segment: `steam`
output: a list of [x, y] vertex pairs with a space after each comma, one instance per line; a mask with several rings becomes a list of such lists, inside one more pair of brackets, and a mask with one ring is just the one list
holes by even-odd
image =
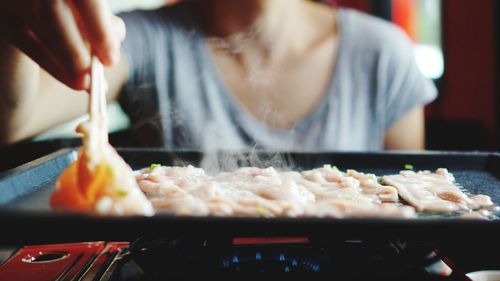
[[[278, 141], [274, 141], [270, 144], [254, 142], [243, 149], [246, 151], [223, 151], [221, 144], [226, 136], [224, 130], [215, 124], [210, 120], [206, 126], [201, 147], [203, 154], [203, 158], [199, 164], [208, 174], [215, 174], [222, 171], [231, 171], [243, 166], [268, 167], [273, 167], [278, 169], [289, 170], [295, 167], [293, 160], [287, 152], [294, 148], [294, 134], [292, 129], [288, 134], [282, 134], [283, 138]], [[249, 42], [244, 42], [246, 43], [230, 51], [231, 55], [238, 59], [246, 68], [246, 89], [251, 93], [255, 103], [253, 111], [256, 111], [263, 126], [274, 127], [282, 126], [285, 122], [283, 114], [273, 107], [273, 104], [280, 100], [285, 93], [280, 92], [277, 86], [280, 78], [284, 75], [271, 64], [273, 55], [272, 50], [258, 54], [253, 54], [250, 52], [248, 57], [243, 57], [242, 53]], [[266, 146], [271, 144], [271, 148]]]
[[215, 149], [202, 150], [203, 156], [199, 166], [209, 174], [216, 174], [225, 171], [233, 171], [241, 167], [258, 167], [263, 168], [272, 167], [279, 170], [292, 170], [295, 166], [294, 161], [289, 153], [284, 151], [270, 151], [257, 149], [256, 143], [250, 150], [244, 151], [226, 151]]
[[[225, 151], [221, 144], [226, 136], [224, 131], [211, 120], [206, 126], [203, 136], [203, 140], [201, 150], [203, 153], [203, 158], [200, 163], [200, 167], [210, 174], [216, 174], [222, 171], [232, 171], [243, 166], [251, 166], [264, 168], [269, 167], [273, 167], [277, 169], [290, 170], [295, 167], [293, 159], [285, 152], [293, 148], [293, 131], [290, 131], [289, 136], [284, 135], [283, 139], [271, 142], [272, 147], [268, 147], [264, 144], [254, 142], [244, 148], [244, 151]], [[272, 105], [271, 101], [275, 95], [283, 94], [278, 92], [275, 86], [278, 78], [276, 73], [269, 69], [261, 68], [258, 62], [251, 70], [247, 78], [249, 88], [255, 100], [258, 101], [257, 105], [263, 126], [268, 126], [273, 127], [284, 122], [279, 118], [283, 118]]]
[[[167, 140], [176, 146], [172, 149], [184, 148], [201, 150], [203, 156], [199, 164], [207, 173], [214, 174], [223, 171], [231, 171], [243, 166], [270, 167], [286, 170], [295, 168], [294, 161], [286, 151], [294, 150], [294, 134], [292, 130], [288, 135], [283, 133], [281, 141], [265, 141], [265, 136], [255, 136], [263, 139], [261, 144], [259, 140], [250, 140], [250, 143], [227, 143], [241, 141], [234, 139], [228, 139], [228, 133], [226, 129], [208, 116], [202, 132], [198, 134], [191, 132], [187, 133], [177, 130], [169, 136], [181, 141]], [[278, 127], [285, 123], [285, 116], [273, 106], [286, 94], [280, 91], [277, 86], [280, 79], [286, 79], [282, 71], [269, 63], [273, 61], [273, 51], [252, 53], [245, 58], [242, 53], [252, 41], [248, 41], [231, 53], [243, 62], [247, 61], [245, 79], [247, 89], [254, 100], [254, 110], [258, 113], [259, 119], [263, 126]], [[156, 114], [151, 117], [150, 107], [140, 108], [141, 102], [135, 102], [136, 107], [132, 109], [139, 120], [136, 120], [135, 127], [145, 125], [158, 126], [162, 123], [168, 126], [167, 130], [174, 128], [188, 128], [187, 120], [183, 114], [190, 114], [185, 112], [180, 112], [174, 108], [170, 108], [168, 113]], [[173, 161], [173, 165], [185, 166], [191, 163], [183, 158], [178, 154]], [[155, 85], [143, 85], [142, 89], [137, 90], [151, 91]], [[142, 98], [147, 95], [138, 93], [133, 97]], [[188, 36], [200, 36], [195, 32], [188, 32]], [[196, 83], [202, 77], [194, 77]], [[188, 138], [201, 138], [193, 141]], [[198, 111], [191, 114], [203, 114]], [[169, 120], [161, 120], [165, 117]], [[283, 128], [282, 132], [286, 132]]]

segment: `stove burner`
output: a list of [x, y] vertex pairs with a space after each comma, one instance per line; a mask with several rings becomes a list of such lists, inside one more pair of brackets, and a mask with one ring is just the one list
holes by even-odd
[[267, 280], [271, 277], [281, 280], [374, 280], [467, 280], [465, 276], [459, 276], [448, 266], [428, 247], [414, 246], [399, 242], [390, 242], [349, 240], [338, 243], [326, 242], [322, 240], [309, 239], [309, 242], [285, 243], [235, 244], [232, 239], [187, 239], [155, 238], [137, 240], [130, 247], [130, 261], [136, 264], [144, 273], [145, 280], [163, 280], [168, 277], [178, 280], [191, 280], [199, 276], [211, 276], [218, 280], [241, 279], [246, 280], [265, 277]]

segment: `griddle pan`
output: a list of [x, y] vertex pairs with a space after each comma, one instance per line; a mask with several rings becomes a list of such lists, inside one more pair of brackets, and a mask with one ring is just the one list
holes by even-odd
[[[398, 239], [429, 241], [440, 243], [461, 243], [465, 241], [482, 241], [497, 242], [500, 237], [500, 219], [474, 220], [459, 218], [449, 214], [441, 215], [422, 214], [416, 219], [359, 218], [340, 219], [328, 218], [274, 218], [178, 217], [162, 214], [151, 217], [104, 217], [52, 211], [48, 202], [56, 179], [63, 169], [77, 158], [77, 149], [63, 149], [0, 175], [0, 244], [28, 244], [81, 241], [131, 241], [143, 236], [218, 237], [296, 236], [320, 237], [330, 239], [340, 239], [363, 238], [391, 240]], [[487, 194], [498, 205], [500, 201], [500, 153], [454, 152], [394, 153], [357, 153], [253, 152], [249, 153], [214, 153], [211, 158], [213, 167], [224, 170], [247, 165], [266, 166], [273, 165], [279, 168], [309, 169], [329, 164], [335, 165], [340, 169], [354, 169], [379, 175], [396, 174], [409, 163], [417, 170], [434, 170], [440, 167], [446, 167], [453, 173], [458, 183], [470, 194]], [[154, 163], [166, 165], [199, 165], [206, 154], [194, 151], [170, 151], [159, 149], [129, 149], [118, 149], [119, 154], [135, 169], [146, 167]], [[500, 214], [497, 208], [494, 213], [499, 218]]]

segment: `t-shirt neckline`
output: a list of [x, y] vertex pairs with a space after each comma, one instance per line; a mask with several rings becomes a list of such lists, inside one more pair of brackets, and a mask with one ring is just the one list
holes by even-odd
[[[201, 58], [204, 62], [203, 65], [207, 67], [210, 74], [213, 78], [217, 86], [220, 90], [221, 99], [228, 103], [226, 104], [233, 115], [243, 124], [243, 128], [247, 129], [251, 129], [264, 132], [267, 134], [278, 135], [286, 135], [295, 130], [300, 131], [302, 128], [310, 126], [311, 122], [317, 119], [318, 115], [322, 114], [326, 109], [328, 102], [336, 87], [337, 82], [337, 72], [343, 56], [342, 56], [346, 39], [346, 30], [343, 18], [343, 10], [337, 7], [336, 12], [337, 14], [336, 23], [338, 30], [335, 59], [331, 71], [331, 76], [324, 93], [319, 104], [304, 117], [296, 122], [290, 128], [274, 128], [268, 126], [258, 119], [242, 105], [227, 87], [222, 79], [219, 75], [219, 71], [210, 51], [202, 31], [198, 35], [198, 47], [200, 50]], [[203, 30], [198, 25], [199, 31]]]

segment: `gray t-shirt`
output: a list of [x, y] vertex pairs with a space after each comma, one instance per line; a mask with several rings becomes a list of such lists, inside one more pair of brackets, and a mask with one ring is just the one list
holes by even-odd
[[435, 99], [437, 93], [433, 83], [422, 76], [414, 60], [412, 43], [401, 30], [380, 19], [348, 9], [338, 9], [339, 37], [338, 52], [330, 84], [319, 106], [289, 129], [274, 129], [268, 127], [253, 117], [235, 98], [222, 83], [194, 12], [187, 3], [150, 11], [134, 11], [120, 15], [127, 25], [127, 38], [123, 44], [130, 68], [128, 81], [120, 97], [120, 102], [132, 121], [136, 134], [144, 145], [163, 146], [172, 149], [206, 149], [243, 150], [255, 147], [270, 150], [323, 151], [347, 150], [352, 151], [371, 151], [383, 149], [385, 131], [396, 121], [413, 108], [424, 105]]

